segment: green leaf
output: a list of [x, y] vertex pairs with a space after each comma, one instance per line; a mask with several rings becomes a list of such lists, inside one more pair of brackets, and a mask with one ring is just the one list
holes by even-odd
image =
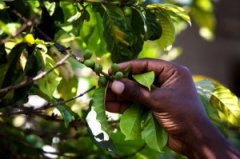
[[157, 16], [155, 14], [151, 13], [152, 12], [148, 9], [146, 9], [146, 26], [147, 28], [145, 40], [155, 40], [160, 38], [162, 33], [162, 29], [160, 24], [159, 23], [157, 19]]
[[162, 33], [160, 39], [158, 41], [160, 47], [164, 50], [169, 50], [171, 47], [175, 39], [175, 30], [174, 26], [173, 21], [167, 11], [159, 9], [152, 9], [152, 13], [153, 13], [157, 16], [158, 20], [159, 23], [162, 29]]
[[80, 30], [79, 34], [81, 35], [76, 39], [77, 41], [83, 49], [87, 49], [86, 48], [93, 51], [97, 56], [101, 56], [106, 53], [107, 53], [107, 47], [106, 43], [104, 39], [104, 31], [103, 18], [100, 14], [99, 12], [101, 11], [100, 7], [98, 7], [94, 6], [93, 8], [89, 7], [87, 7], [87, 11], [85, 11], [81, 17], [85, 15], [90, 15], [90, 19], [87, 21], [86, 19], [83, 23], [83, 24], [78, 27], [75, 27], [75, 29]]
[[109, 126], [107, 121], [107, 117], [105, 111], [105, 100], [106, 88], [102, 87], [98, 88], [97, 88], [94, 93], [92, 98], [92, 102], [91, 105], [93, 108], [97, 113], [97, 117], [96, 117], [97, 119], [101, 124], [103, 130], [107, 131], [109, 130]]
[[141, 74], [133, 75], [131, 76], [140, 84], [146, 87], [150, 90], [152, 85], [153, 85], [153, 83], [155, 79], [155, 75], [153, 71], [145, 73]]
[[210, 117], [215, 123], [219, 125], [220, 123], [225, 122], [231, 125], [239, 127], [240, 119], [240, 107], [238, 102], [238, 98], [228, 89], [222, 85], [215, 81], [205, 80], [203, 80], [196, 83], [196, 87], [204, 105], [205, 105], [207, 111]]
[[132, 8], [132, 16], [125, 16], [122, 8], [121, 8], [117, 6], [102, 5], [103, 7], [103, 11], [104, 31], [104, 37], [107, 44], [108, 51], [111, 52], [111, 57], [113, 62], [117, 63], [135, 58], [141, 50], [143, 45], [144, 33], [144, 19], [140, 11]]
[[159, 124], [155, 121], [153, 116], [151, 112], [148, 112], [147, 117], [143, 124], [142, 137], [145, 141], [148, 146], [153, 149], [159, 152], [163, 152], [163, 148], [165, 147], [167, 143], [168, 137], [167, 133], [165, 132], [163, 128], [160, 128]]
[[227, 121], [231, 124], [239, 127], [240, 121], [240, 107], [238, 103], [238, 99], [236, 95], [233, 94], [230, 90], [223, 86], [219, 84], [215, 84], [215, 89], [212, 93], [212, 95], [210, 99], [211, 104], [219, 110], [219, 112], [218, 112], [221, 119]]
[[69, 123], [74, 120], [74, 117], [69, 109], [70, 108], [68, 108], [65, 106], [57, 106], [56, 108], [58, 109], [62, 116], [64, 120], [65, 126], [68, 127]]
[[123, 114], [121, 117], [120, 124], [120, 128], [122, 132], [125, 136], [126, 137], [125, 140], [131, 140], [140, 139], [141, 137], [141, 122], [143, 110], [139, 105], [133, 104], [135, 105], [130, 106]]
[[[57, 70], [55, 70], [53, 71], [43, 78], [39, 80], [38, 79], [38, 83], [39, 89], [51, 98], [53, 94], [60, 82], [61, 78]], [[54, 59], [53, 61], [52, 57], [47, 54], [43, 53], [42, 54], [38, 53], [37, 56], [41, 59], [44, 70], [45, 71], [47, 71], [51, 69], [55, 64]]]
[[[61, 98], [63, 98], [65, 100], [69, 99], [75, 96], [77, 92], [77, 89], [78, 81], [76, 76], [73, 76], [73, 77], [68, 80], [67, 80], [63, 78], [61, 80], [58, 86], [57, 87], [58, 93], [60, 94]], [[69, 93], [66, 93], [67, 92]]]
[[162, 10], [167, 11], [167, 13], [171, 16], [175, 17], [180, 18], [185, 21], [189, 23], [191, 26], [191, 21], [189, 16], [185, 10], [181, 7], [171, 4], [151, 4], [146, 7], [149, 9], [158, 9]]
[[92, 99], [90, 103], [90, 107], [88, 113], [86, 117], [86, 120], [88, 125], [88, 129], [89, 129], [94, 140], [98, 145], [105, 149], [107, 149], [115, 152], [116, 150], [115, 146], [113, 144], [109, 134], [107, 134], [111, 132], [107, 121], [107, 117], [105, 111], [105, 100], [106, 88], [100, 87], [96, 89], [93, 95]]
[[7, 58], [7, 63], [1, 66], [0, 69], [1, 73], [0, 77], [0, 87], [4, 87], [8, 86], [13, 83], [15, 83], [17, 78], [19, 77], [21, 73], [21, 69], [20, 69], [18, 64], [19, 64], [20, 57], [23, 51], [26, 47], [27, 46], [23, 43], [19, 43], [21, 44], [18, 44], [12, 49]]

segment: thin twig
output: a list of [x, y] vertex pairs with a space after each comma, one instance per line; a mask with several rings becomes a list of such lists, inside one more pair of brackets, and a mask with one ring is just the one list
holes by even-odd
[[47, 75], [53, 71], [57, 68], [64, 64], [64, 62], [71, 56], [68, 54], [64, 56], [61, 60], [56, 63], [54, 67], [47, 71], [42, 72], [34, 77], [33, 78], [29, 78], [29, 77], [20, 83], [15, 85], [6, 87], [2, 89], [0, 89], [0, 95], [2, 94], [6, 94], [8, 92], [12, 90], [14, 90], [28, 86], [32, 84], [33, 84], [33, 82], [43, 78]]
[[2, 89], [0, 89], [0, 96], [2, 94], [6, 94], [8, 92], [12, 90], [14, 90], [28, 86], [32, 84], [33, 84], [33, 79], [32, 78], [28, 78], [26, 79], [20, 83], [16, 85], [6, 87]]
[[55, 66], [50, 69], [51, 70], [45, 71], [43, 72], [34, 77], [33, 76], [33, 81], [36, 81], [43, 78], [47, 75], [53, 71], [57, 68], [63, 65], [64, 63], [70, 56], [68, 53], [67, 55], [66, 55], [59, 61], [55, 64]]
[[29, 114], [36, 114], [40, 115], [37, 113], [39, 113], [43, 110], [50, 109], [48, 108], [53, 108], [59, 105], [65, 105], [65, 104], [74, 100], [81, 97], [86, 94], [90, 92], [91, 91], [92, 91], [97, 87], [95, 86], [92, 87], [80, 94], [74, 97], [68, 99], [64, 101], [60, 101], [53, 103], [49, 103], [42, 107], [35, 109], [31, 108], [33, 107], [28, 108], [23, 106], [19, 109], [21, 109], [21, 111], [13, 112], [7, 112], [3, 114], [0, 114], [0, 118], [2, 116], [12, 116], [24, 114], [28, 115]]
[[0, 45], [4, 44], [10, 40], [11, 38], [15, 38], [16, 37], [28, 28], [32, 26], [33, 25], [33, 21], [31, 20], [26, 21], [15, 33], [13, 33], [4, 39], [0, 40]]
[[65, 104], [80, 97], [86, 94], [95, 89], [96, 89], [96, 86], [94, 86], [84, 92], [80, 94], [79, 95], [74, 97], [67, 100], [65, 100], [64, 104]]

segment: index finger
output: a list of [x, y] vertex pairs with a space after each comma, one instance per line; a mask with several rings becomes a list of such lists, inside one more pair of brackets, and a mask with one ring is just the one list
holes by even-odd
[[146, 72], [153, 71], [157, 74], [161, 73], [162, 71], [172, 69], [174, 64], [163, 60], [157, 59], [136, 59], [134, 60], [121, 63], [118, 64], [118, 68], [121, 72], [122, 71], [128, 68], [129, 68], [132, 74], [138, 74]]
[[[180, 66], [174, 63], [158, 59], [136, 59], [134, 60], [133, 60], [121, 63], [118, 64], [118, 69], [121, 71], [125, 71], [123, 70], [129, 69], [130, 73], [133, 74], [139, 74], [151, 71], [154, 71], [156, 79], [157, 84], [160, 85], [166, 81], [172, 76], [173, 76], [176, 71], [177, 73], [178, 68], [180, 68]], [[111, 71], [110, 72], [111, 74]]]

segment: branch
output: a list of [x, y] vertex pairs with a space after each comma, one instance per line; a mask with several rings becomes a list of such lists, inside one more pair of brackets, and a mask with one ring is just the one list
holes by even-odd
[[36, 81], [43, 78], [47, 75], [53, 71], [57, 68], [63, 65], [64, 63], [70, 56], [68, 53], [67, 55], [66, 55], [59, 61], [55, 64], [55, 66], [50, 69], [51, 70], [45, 71], [43, 72], [34, 77], [33, 76], [33, 81]]
[[54, 67], [47, 71], [42, 72], [34, 77], [32, 78], [29, 77], [20, 83], [15, 85], [6, 87], [2, 89], [0, 89], [0, 95], [2, 94], [6, 94], [8, 92], [12, 90], [14, 90], [28, 86], [33, 84], [33, 82], [43, 78], [47, 75], [53, 71], [57, 68], [64, 64], [64, 62], [71, 56], [68, 54], [64, 56], [61, 60], [56, 63]]
[[16, 37], [28, 28], [30, 28], [34, 24], [32, 20], [27, 20], [29, 21], [25, 21], [23, 25], [14, 33], [13, 33], [4, 39], [0, 40], [0, 45], [4, 44], [12, 38], [15, 38]]
[[94, 86], [84, 92], [80, 94], [79, 95], [74, 97], [67, 100], [65, 100], [64, 104], [65, 104], [80, 97], [86, 94], [95, 89], [96, 89], [96, 86]]
[[[42, 110], [45, 110], [50, 108], [54, 108], [56, 106], [61, 105], [65, 105], [65, 104], [74, 100], [81, 97], [86, 94], [90, 92], [91, 91], [92, 91], [97, 87], [95, 86], [91, 87], [91, 88], [76, 96], [71, 98], [64, 101], [59, 101], [55, 103], [49, 103], [42, 107], [35, 109], [31, 108], [33, 107], [27, 108], [23, 106], [20, 107], [21, 111], [13, 112], [6, 112], [2, 114], [0, 114], [0, 118], [2, 116], [13, 116], [23, 114], [27, 115], [30, 114], [40, 115], [37, 113], [41, 113]], [[48, 116], [51, 117], [53, 116]]]

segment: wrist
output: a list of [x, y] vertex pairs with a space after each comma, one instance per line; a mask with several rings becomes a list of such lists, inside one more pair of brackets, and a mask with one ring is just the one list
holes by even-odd
[[185, 140], [185, 144], [190, 148], [185, 154], [188, 158], [193, 159], [202, 159], [206, 158], [217, 159], [235, 159], [240, 158], [239, 152], [233, 148], [234, 147], [230, 144], [228, 142], [219, 131], [211, 122], [207, 117], [203, 117], [194, 121], [194, 125], [191, 130], [188, 134], [189, 137]]

